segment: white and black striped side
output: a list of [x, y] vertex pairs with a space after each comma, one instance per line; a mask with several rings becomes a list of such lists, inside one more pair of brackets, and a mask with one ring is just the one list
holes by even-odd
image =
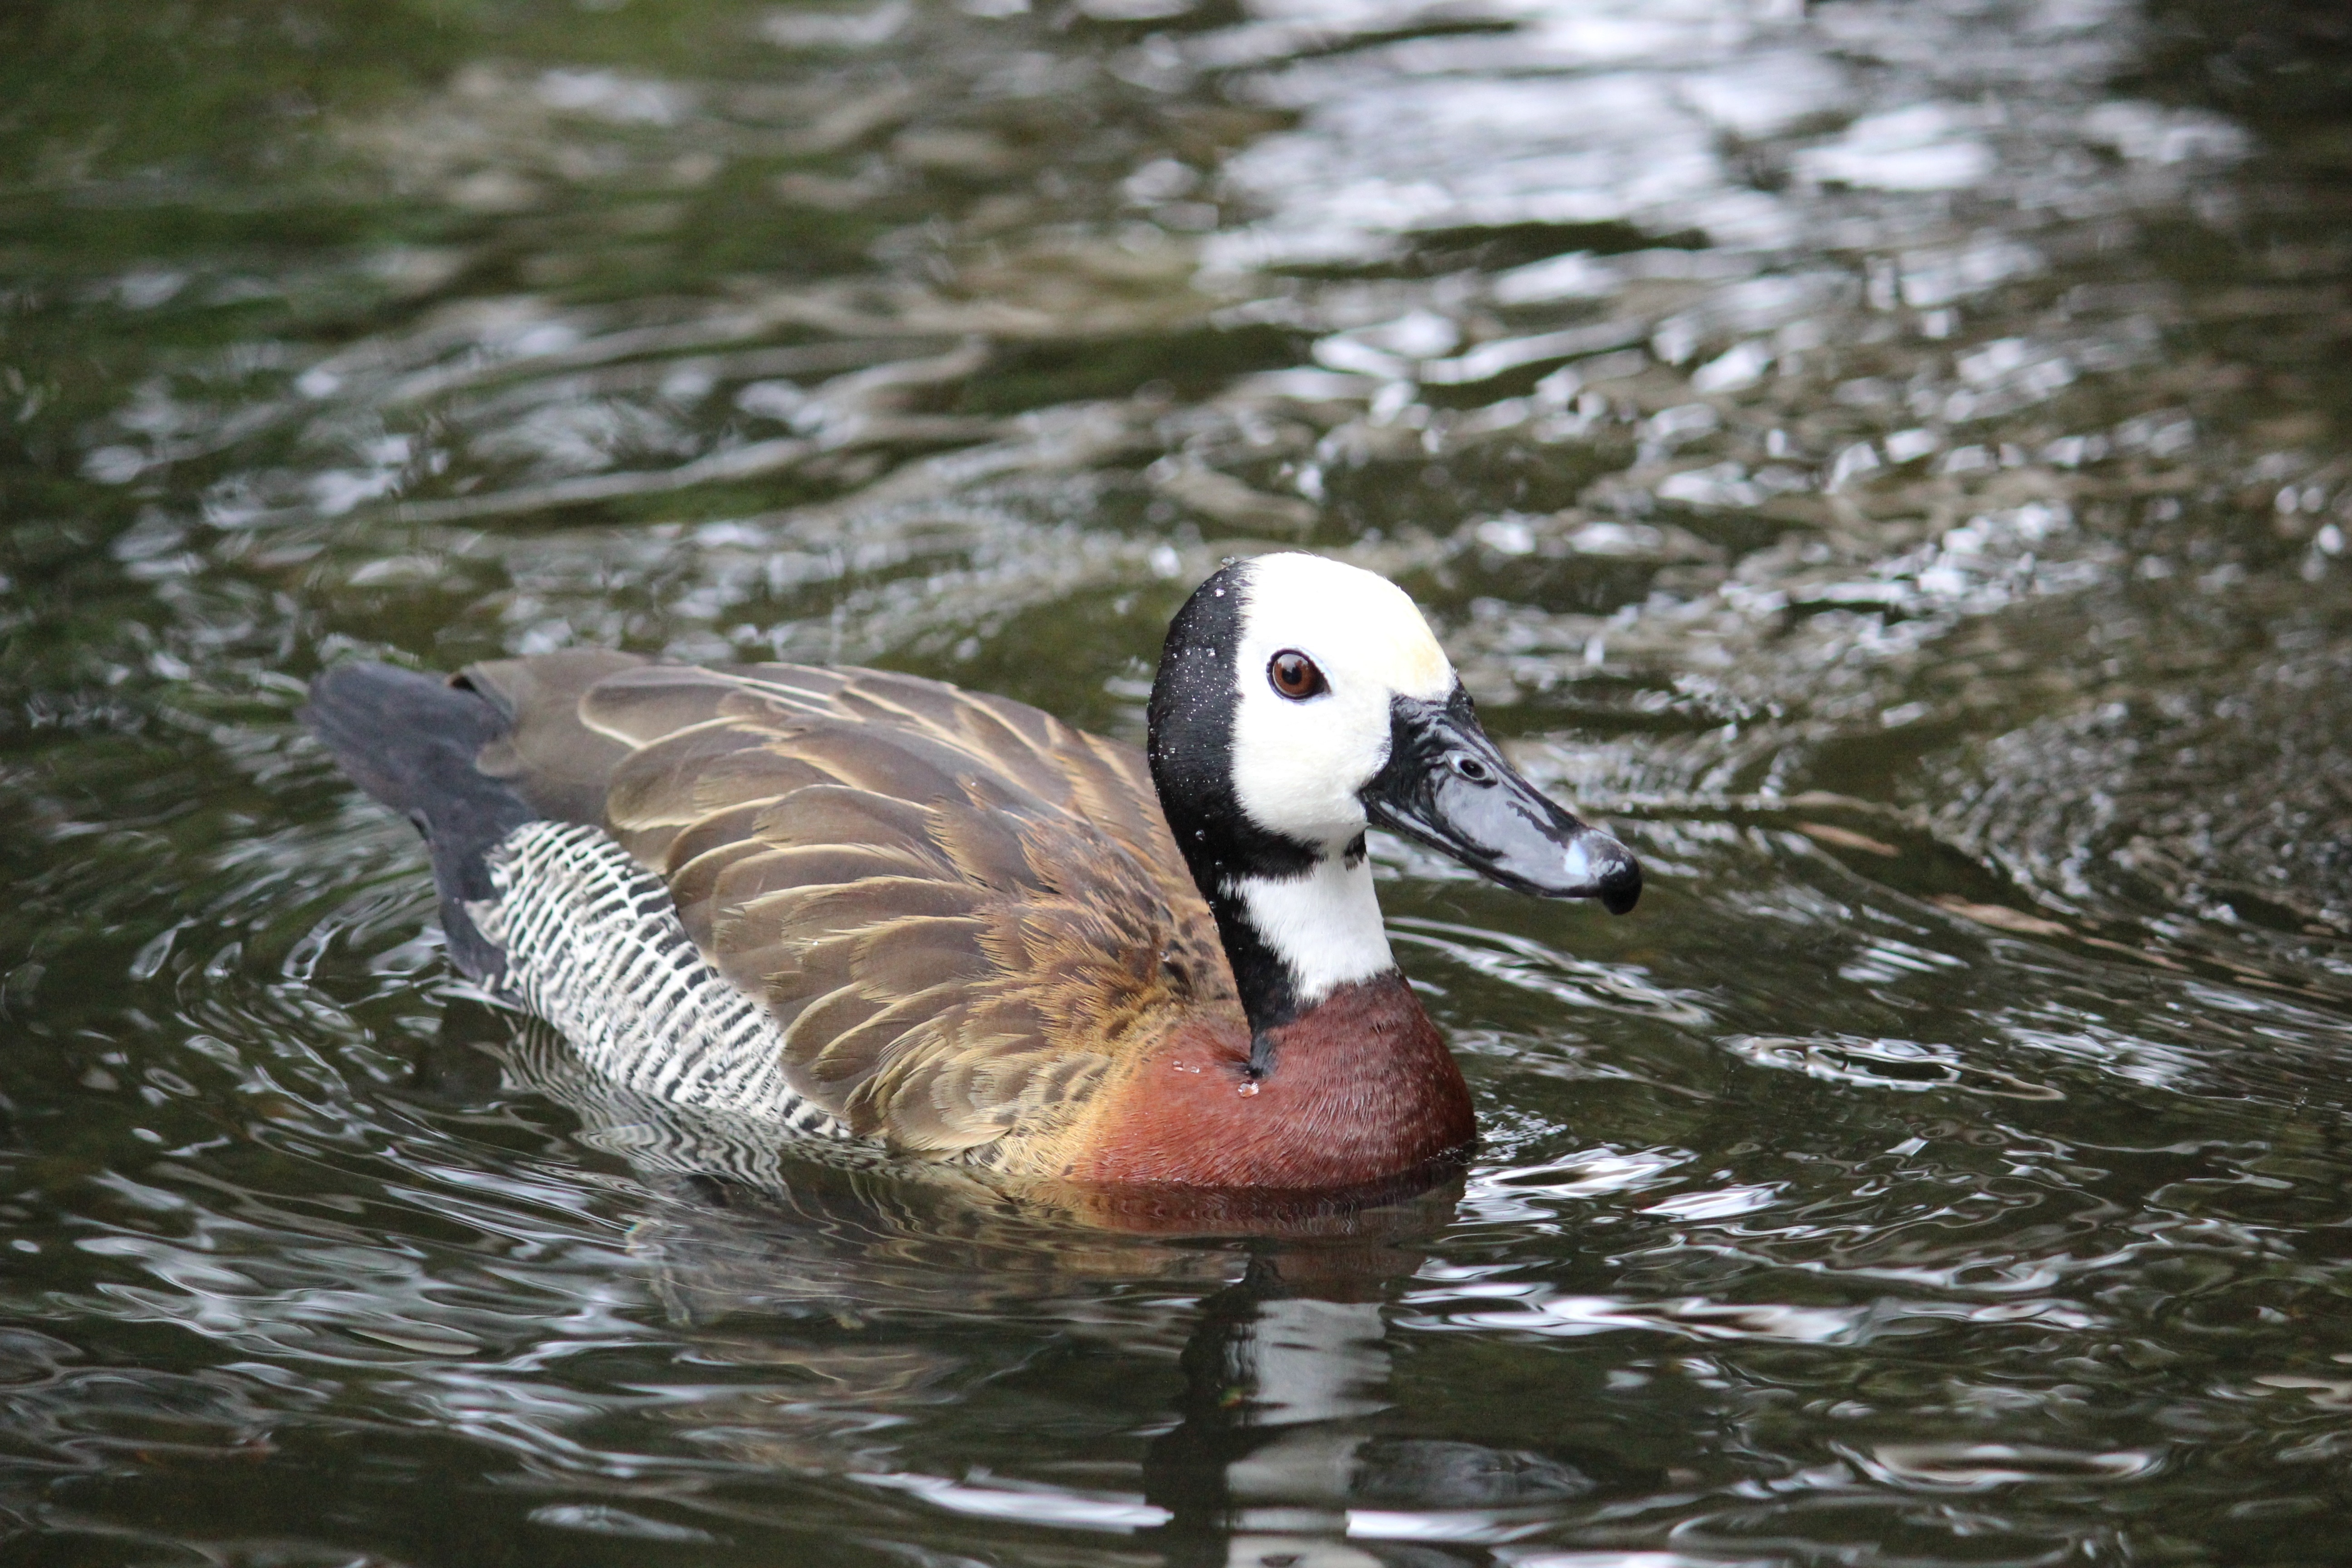
[[788, 1087], [782, 1075], [782, 1032], [761, 1006], [707, 963], [678, 919], [668, 889], [599, 827], [534, 820], [511, 831], [488, 856], [494, 897], [468, 903], [467, 911], [480, 932], [504, 952], [504, 969], [490, 981], [559, 1029], [591, 1067], [626, 1089], [679, 1105], [751, 1117], [804, 1136], [847, 1138], [846, 1127]]

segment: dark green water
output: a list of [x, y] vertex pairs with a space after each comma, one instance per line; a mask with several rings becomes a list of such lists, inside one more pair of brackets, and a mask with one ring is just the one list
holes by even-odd
[[[586, 1563], [1610, 1565], [2344, 1563], [2352, 1543], [2352, 35], [2340, 6], [2186, 0], [892, 0], [841, 11], [711, 0], [81, 0], [0, 10], [0, 1559], [13, 1564]], [[415, 839], [344, 785], [291, 716], [311, 672], [362, 653], [430, 665], [569, 645], [883, 663], [1001, 690], [1132, 738], [1164, 617], [1222, 554], [1300, 542], [1389, 572], [1415, 593], [1518, 759], [1643, 856], [1651, 891], [1632, 918], [1527, 901], [1378, 845], [1398, 949], [1464, 1059], [1487, 1136], [1468, 1180], [1348, 1243], [1118, 1238], [811, 1170], [762, 1194], [698, 1177], [661, 1129], [449, 987]]]

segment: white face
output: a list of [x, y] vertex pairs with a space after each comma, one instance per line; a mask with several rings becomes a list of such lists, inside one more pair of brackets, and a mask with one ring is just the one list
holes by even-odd
[[[1246, 563], [1243, 630], [1236, 668], [1240, 700], [1233, 737], [1233, 776], [1241, 806], [1261, 827], [1336, 852], [1367, 827], [1367, 816], [1357, 795], [1387, 762], [1391, 732], [1391, 700], [1396, 694], [1443, 702], [1455, 687], [1455, 673], [1415, 605], [1401, 589], [1373, 573], [1314, 556], [1283, 552]], [[1269, 679], [1268, 668], [1276, 654], [1293, 649], [1313, 660], [1329, 687], [1327, 692], [1299, 701], [1281, 695]]]

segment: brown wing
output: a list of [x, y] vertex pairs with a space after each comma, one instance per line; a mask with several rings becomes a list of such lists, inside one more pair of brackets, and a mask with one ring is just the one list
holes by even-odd
[[1240, 1011], [1213, 922], [1168, 832], [1140, 755], [1021, 704], [901, 674], [775, 665], [712, 668], [613, 662], [617, 656], [570, 656], [474, 667], [463, 678], [512, 712], [513, 733], [482, 759], [545, 811], [604, 825], [668, 884], [688, 931], [718, 970], [767, 1005], [785, 1030], [786, 1071], [794, 1088], [865, 1132], [912, 1149], [946, 1152], [1051, 1129], [1073, 1113], [1129, 1043], [1144, 1044], [1172, 1008]]

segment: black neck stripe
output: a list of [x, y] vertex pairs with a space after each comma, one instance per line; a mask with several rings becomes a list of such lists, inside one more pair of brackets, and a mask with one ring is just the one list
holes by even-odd
[[1171, 622], [1149, 705], [1149, 757], [1163, 812], [1196, 884], [1212, 908], [1252, 1029], [1261, 1032], [1292, 1020], [1299, 1010], [1295, 976], [1252, 924], [1234, 885], [1243, 879], [1288, 879], [1311, 872], [1320, 858], [1316, 847], [1260, 827], [1244, 812], [1234, 782], [1234, 732], [1241, 695], [1236, 661], [1244, 627], [1244, 567], [1227, 564], [1201, 585]]

